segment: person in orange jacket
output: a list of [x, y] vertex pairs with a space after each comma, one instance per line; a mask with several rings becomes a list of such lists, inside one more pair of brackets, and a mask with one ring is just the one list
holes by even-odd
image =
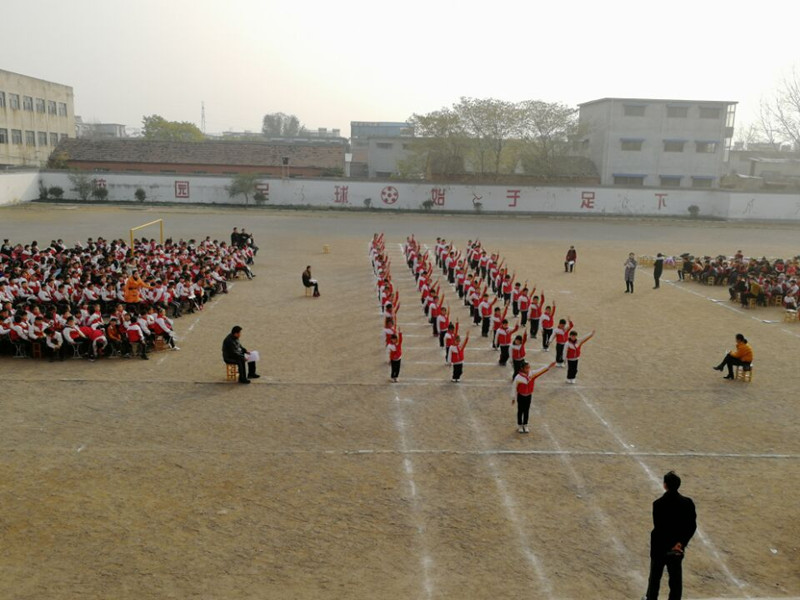
[[125, 282], [123, 294], [124, 294], [125, 303], [129, 305], [138, 305], [141, 300], [140, 293], [140, 288], [150, 288], [150, 286], [141, 279], [137, 270], [133, 270], [130, 276]]
[[742, 366], [748, 369], [753, 360], [753, 351], [746, 338], [740, 333], [736, 333], [736, 349], [730, 352], [728, 352], [720, 364], [712, 368], [718, 371], [722, 371], [727, 365], [728, 373], [724, 378], [729, 380], [734, 378], [733, 373], [733, 366]]

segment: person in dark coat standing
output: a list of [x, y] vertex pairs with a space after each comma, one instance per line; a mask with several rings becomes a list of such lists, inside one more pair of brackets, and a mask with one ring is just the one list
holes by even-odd
[[666, 565], [669, 577], [669, 600], [680, 600], [682, 596], [682, 561], [689, 542], [696, 530], [696, 512], [694, 502], [689, 498], [681, 495], [678, 491], [682, 481], [674, 471], [670, 471], [663, 477], [664, 495], [653, 502], [653, 515], [654, 527], [651, 533], [651, 543], [650, 554], [651, 562], [647, 593], [642, 600], [657, 600], [663, 570]]
[[240, 343], [239, 339], [243, 328], [237, 325], [233, 327], [230, 334], [223, 340], [222, 351], [223, 359], [226, 364], [236, 364], [238, 368], [239, 383], [245, 384], [249, 384], [251, 379], [256, 379], [260, 377], [256, 372], [256, 363], [253, 361], [248, 361], [246, 357], [247, 351]]
[[634, 293], [634, 281], [637, 264], [634, 253], [630, 253], [624, 264], [624, 276], [626, 284], [626, 289], [625, 293]]
[[653, 270], [654, 280], [655, 284], [653, 289], [659, 289], [660, 285], [660, 278], [663, 272], [664, 258], [663, 253], [658, 253], [654, 262], [654, 272]]

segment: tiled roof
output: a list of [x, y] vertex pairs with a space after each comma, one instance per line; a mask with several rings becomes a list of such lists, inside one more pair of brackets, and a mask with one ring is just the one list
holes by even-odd
[[288, 157], [292, 167], [314, 167], [331, 168], [342, 167], [344, 163], [344, 147], [309, 143], [263, 143], [222, 141], [180, 142], [155, 141], [139, 139], [82, 139], [71, 138], [60, 141], [54, 153], [65, 153], [68, 161], [122, 163], [135, 163], [250, 166], [280, 166], [284, 157]]

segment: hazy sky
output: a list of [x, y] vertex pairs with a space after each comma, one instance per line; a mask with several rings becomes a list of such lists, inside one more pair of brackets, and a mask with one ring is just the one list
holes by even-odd
[[770, 94], [799, 58], [796, 28], [800, 11], [798, 0], [765, 1], [741, 7], [730, 1], [702, 0], [656, 3], [614, 0], [456, 2], [439, 0], [392, 2], [371, 1], [233, 0], [38, 0], [34, 2], [5, 2], [0, 12], [0, 68], [73, 86], [76, 112], [85, 119], [140, 127], [142, 116], [155, 113], [170, 119], [200, 123], [201, 101], [206, 103], [206, 131], [259, 130], [265, 112], [295, 113], [308, 128], [338, 128], [348, 137], [350, 120], [398, 121], [454, 103], [461, 96], [558, 101], [572, 105], [602, 97], [678, 98], [739, 101], [737, 125], [753, 119], [761, 97]]

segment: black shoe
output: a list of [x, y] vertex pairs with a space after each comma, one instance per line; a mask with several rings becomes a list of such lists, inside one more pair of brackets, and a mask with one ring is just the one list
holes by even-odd
[[723, 367], [721, 366], [716, 366], [711, 368], [714, 370], [719, 371], [721, 372], [723, 369]]
[[149, 360], [149, 357], [146, 355], [142, 355], [141, 359], [142, 358], [144, 360]]
[[249, 384], [252, 383], [248, 380], [240, 380], [239, 383], [242, 384]]
[[732, 380], [735, 378], [731, 375], [726, 375], [725, 377], [724, 375], [724, 379], [728, 380]]
[[248, 378], [251, 379], [255, 379], [260, 378], [260, 375], [256, 374], [251, 374], [253, 375], [248, 375]]

